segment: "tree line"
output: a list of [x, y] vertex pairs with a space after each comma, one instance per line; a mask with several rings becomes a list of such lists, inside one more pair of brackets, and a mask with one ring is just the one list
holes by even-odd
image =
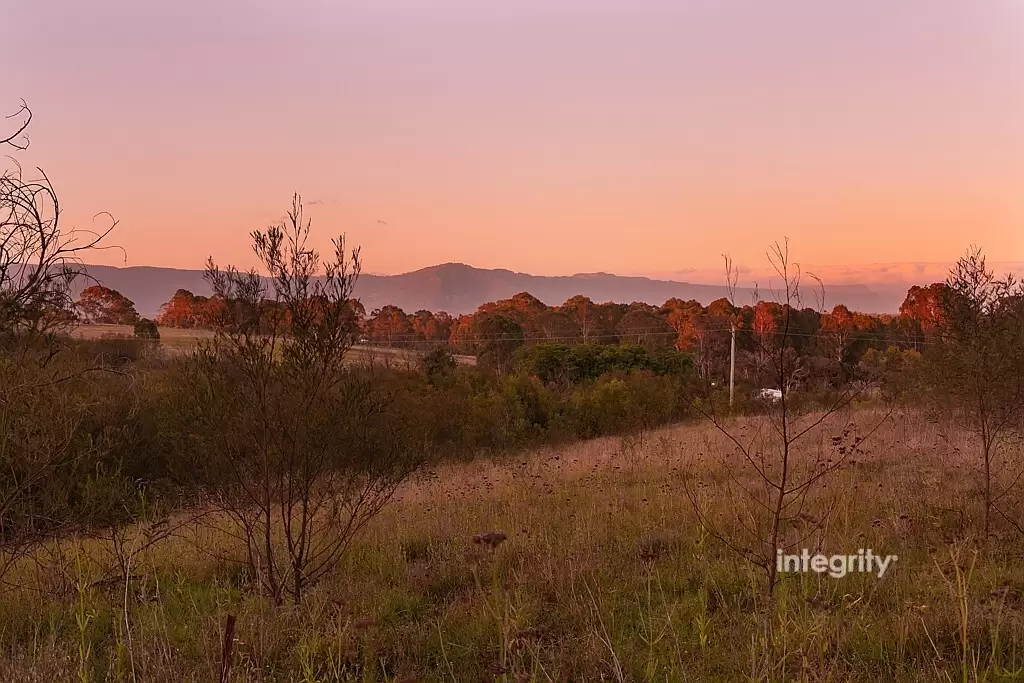
[[[942, 323], [942, 300], [949, 286], [943, 282], [911, 287], [897, 315], [873, 315], [852, 311], [841, 303], [829, 310], [768, 300], [737, 306], [724, 297], [705, 305], [697, 301], [673, 298], [658, 306], [641, 303], [597, 303], [580, 294], [559, 305], [549, 306], [525, 291], [503, 300], [482, 304], [476, 312], [455, 317], [443, 311], [419, 310], [411, 314], [391, 304], [367, 312], [358, 299], [348, 300], [360, 343], [395, 348], [428, 351], [444, 345], [453, 353], [476, 356], [496, 370], [509, 371], [520, 357], [565, 357], [569, 347], [596, 345], [633, 345], [655, 355], [675, 351], [689, 356], [699, 376], [712, 381], [724, 380], [729, 367], [731, 335], [735, 327], [739, 378], [750, 379], [764, 363], [763, 341], [784, 332], [792, 348], [804, 360], [795, 380], [828, 376], [835, 384], [857, 379], [862, 363], [875, 364], [888, 349], [919, 352], [933, 340]], [[202, 296], [180, 288], [161, 308], [154, 324], [162, 327], [216, 330], [229, 312], [229, 303], [222, 295]], [[80, 321], [89, 323], [136, 324], [141, 320], [132, 302], [117, 291], [98, 284], [84, 289], [76, 306]], [[254, 304], [269, 312], [280, 305], [269, 298]], [[287, 311], [279, 311], [281, 324], [289, 326]], [[154, 335], [147, 320], [147, 334]]]

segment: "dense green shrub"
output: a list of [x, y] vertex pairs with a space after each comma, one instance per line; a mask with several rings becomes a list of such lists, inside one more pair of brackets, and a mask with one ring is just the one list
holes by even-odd
[[673, 350], [651, 351], [643, 346], [632, 344], [605, 345], [601, 344], [585, 344], [569, 345], [553, 343], [543, 343], [519, 349], [517, 360], [518, 367], [529, 374], [536, 376], [544, 383], [576, 383], [596, 379], [606, 374], [618, 371], [626, 372], [638, 370], [648, 371], [657, 375], [685, 375], [692, 369], [692, 362], [688, 355]]
[[448, 345], [439, 345], [424, 355], [420, 362], [420, 366], [424, 373], [430, 380], [435, 381], [440, 377], [450, 373], [456, 368], [457, 364], [456, 360]]
[[156, 499], [173, 505], [186, 490], [173, 476], [176, 469], [188, 469], [179, 462], [192, 456], [184, 440], [168, 426], [174, 414], [166, 399], [176, 385], [162, 382], [154, 369], [126, 364], [122, 357], [118, 367], [102, 363], [103, 355], [95, 356], [95, 342], [68, 345], [46, 362], [15, 362], [0, 356], [0, 464], [6, 472], [0, 486], [0, 540], [9, 548], [48, 534], [72, 528], [89, 530], [138, 520], [145, 510], [156, 511]]
[[160, 337], [158, 327], [155, 321], [147, 318], [141, 318], [134, 326], [134, 334], [135, 338], [154, 341], [159, 341]]

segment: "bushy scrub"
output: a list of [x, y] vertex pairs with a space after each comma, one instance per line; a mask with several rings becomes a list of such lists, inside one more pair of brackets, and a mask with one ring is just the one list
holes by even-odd
[[609, 373], [643, 370], [659, 375], [684, 375], [691, 369], [692, 363], [688, 355], [672, 350], [652, 351], [643, 346], [632, 344], [583, 344], [571, 345], [552, 343], [544, 343], [520, 349], [516, 365], [523, 371], [536, 377], [545, 383], [571, 384], [596, 379]]

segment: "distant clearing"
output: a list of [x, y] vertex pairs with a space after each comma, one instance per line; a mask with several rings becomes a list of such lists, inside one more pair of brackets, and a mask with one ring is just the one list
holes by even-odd
[[[160, 327], [160, 344], [171, 352], [186, 353], [195, 347], [200, 340], [213, 338], [214, 334], [212, 330]], [[401, 349], [363, 345], [353, 346], [351, 353], [354, 359], [373, 360], [396, 360], [410, 364], [419, 359], [423, 353], [417, 350]], [[132, 337], [134, 332], [133, 327], [129, 325], [101, 324], [90, 324], [77, 326], [72, 333], [72, 337], [86, 339], [97, 339], [109, 336], [121, 336]], [[455, 355], [457, 362], [467, 365], [476, 365], [476, 357], [466, 355]]]

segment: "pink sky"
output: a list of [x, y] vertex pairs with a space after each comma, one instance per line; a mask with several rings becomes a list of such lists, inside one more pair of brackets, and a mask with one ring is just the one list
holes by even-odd
[[548, 275], [581, 272], [662, 273], [717, 266], [724, 251], [742, 265], [761, 266], [767, 242], [789, 236], [794, 254], [811, 263], [949, 262], [976, 242], [996, 261], [1024, 261], [1024, 4], [1018, 0], [632, 0], [619, 3], [573, 0], [186, 0], [158, 3], [129, 0], [31, 0], [5, 9], [5, 54], [0, 107], [13, 112], [22, 97], [35, 109], [31, 149], [17, 158], [26, 166], [43, 165], [59, 191], [68, 224], [87, 226], [97, 211], [109, 211], [121, 221], [114, 240], [127, 251], [98, 254], [93, 262], [197, 268], [211, 253], [220, 263], [253, 264], [246, 233], [282, 216], [294, 190], [304, 194], [320, 243], [343, 230], [362, 247], [367, 271], [392, 274], [450, 260]]

